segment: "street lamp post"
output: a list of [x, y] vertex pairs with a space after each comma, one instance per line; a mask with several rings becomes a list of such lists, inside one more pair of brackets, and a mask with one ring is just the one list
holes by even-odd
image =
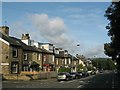
[[[74, 64], [73, 59], [74, 61], [74, 56], [72, 55], [71, 54], [72, 58], [72, 67], [71, 72], [73, 72], [73, 68]], [[79, 44], [76, 45], [77, 47], [81, 45]]]

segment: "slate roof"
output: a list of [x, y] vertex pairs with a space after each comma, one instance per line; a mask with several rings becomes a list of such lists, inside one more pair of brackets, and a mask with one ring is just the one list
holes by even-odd
[[6, 41], [11, 45], [18, 46], [22, 46], [18, 43], [20, 42], [15, 41], [9, 36], [5, 35], [0, 32], [1, 37], [0, 35], [0, 37]]
[[58, 58], [71, 58], [70, 54], [69, 54], [65, 56], [61, 54], [55, 54], [55, 57]]
[[19, 43], [22, 47], [23, 50], [28, 51], [29, 51], [42, 52], [41, 50], [36, 47], [32, 46], [29, 46], [24, 43], [19, 39], [14, 37], [11, 37], [14, 41], [19, 42]]
[[31, 46], [27, 45], [21, 41], [21, 40], [14, 37], [10, 37], [17, 42], [20, 42], [18, 43], [22, 46], [23, 50], [28, 51], [32, 51], [39, 52], [43, 53], [52, 54], [52, 53], [45, 49], [38, 48], [34, 46]]
[[38, 48], [33, 46], [29, 46], [24, 43], [19, 39], [14, 37], [12, 37], [5, 35], [0, 32], [0, 36], [3, 40], [7, 41], [10, 45], [22, 47], [23, 50], [27, 51], [31, 51], [40, 52], [48, 54], [52, 54], [54, 53], [47, 51], [49, 50], [39, 48], [38, 50]]
[[79, 59], [74, 56], [70, 54], [69, 54], [66, 56], [61, 55], [59, 54], [55, 54], [55, 57], [58, 58], [72, 58], [73, 56], [73, 60], [77, 60]]

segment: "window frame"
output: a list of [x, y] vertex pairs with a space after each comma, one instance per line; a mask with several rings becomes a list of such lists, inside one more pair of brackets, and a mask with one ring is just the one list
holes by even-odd
[[[13, 47], [12, 51], [12, 55], [14, 58], [18, 57], [18, 48], [14, 47]], [[15, 55], [14, 56], [14, 54], [15, 54]]]
[[[11, 65], [11, 74], [18, 74], [19, 72], [19, 63], [17, 62], [12, 62]], [[15, 69], [17, 71], [12, 70]], [[12, 65], [15, 64], [15, 66]]]
[[24, 54], [24, 61], [28, 61], [28, 53], [26, 51]]

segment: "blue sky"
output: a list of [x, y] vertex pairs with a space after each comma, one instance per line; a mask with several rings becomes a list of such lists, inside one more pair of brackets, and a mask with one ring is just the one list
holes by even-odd
[[[96, 56], [101, 57], [105, 57], [104, 52], [103, 46], [105, 42], [110, 42], [109, 38], [107, 35], [107, 31], [105, 28], [109, 21], [104, 17], [105, 11], [110, 4], [110, 2], [3, 2], [2, 5], [2, 25], [7, 24], [10, 28], [10, 35], [15, 37], [20, 38], [22, 33], [29, 33], [32, 39], [36, 41], [43, 42], [48, 42], [52, 43], [57, 47], [61, 47], [68, 50], [71, 53], [77, 54], [75, 53], [77, 53], [85, 55], [87, 57], [91, 57]], [[80, 44], [80, 47], [77, 47], [77, 44]], [[7, 21], [7, 23], [4, 22]]]

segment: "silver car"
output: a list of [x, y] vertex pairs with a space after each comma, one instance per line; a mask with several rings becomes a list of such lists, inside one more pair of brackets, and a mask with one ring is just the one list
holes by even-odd
[[71, 75], [69, 74], [71, 73], [65, 72], [60, 72], [59, 74], [58, 72], [57, 79], [59, 81], [64, 80], [68, 81], [66, 80], [70, 80], [73, 79]]

